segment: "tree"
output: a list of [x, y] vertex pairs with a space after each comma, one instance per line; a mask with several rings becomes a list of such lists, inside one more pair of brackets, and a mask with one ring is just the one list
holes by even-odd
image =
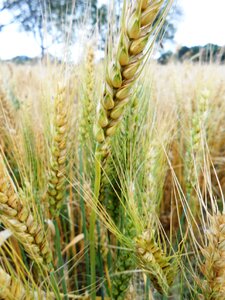
[[[85, 20], [91, 25], [98, 23], [101, 40], [101, 45], [104, 45], [106, 35], [107, 13], [107, 6], [105, 5], [98, 6], [98, 0], [89, 0], [89, 2], [82, 0], [3, 0], [0, 9], [0, 21], [1, 19], [1, 13], [7, 11], [11, 13], [11, 18], [9, 24], [13, 23], [19, 24], [21, 30], [33, 33], [34, 36], [40, 45], [42, 58], [44, 56], [46, 48], [47, 48], [52, 44], [62, 42], [71, 32], [74, 27], [75, 23], [82, 20], [86, 14], [86, 9], [88, 6], [89, 16], [90, 17]], [[180, 9], [176, 6], [168, 16], [162, 30], [163, 34], [163, 41], [172, 41], [176, 30], [176, 28], [174, 20], [177, 20], [181, 14]], [[116, 18], [117, 22], [121, 13], [123, 0], [114, 0]], [[50, 45], [47, 45], [45, 40], [46, 34], [50, 39]], [[69, 37], [73, 40], [76, 38], [76, 32], [72, 31], [73, 35]], [[0, 24], [0, 31], [8, 25], [8, 24]]]
[[[165, 20], [162, 28], [161, 33], [158, 37], [157, 41], [160, 43], [162, 42], [165, 43], [169, 42], [172, 43], [174, 42], [174, 39], [177, 27], [177, 23], [180, 19], [182, 15], [182, 11], [180, 6], [177, 5], [177, 3], [175, 3], [174, 7], [170, 10]], [[162, 53], [164, 48], [161, 44], [161, 51]], [[158, 19], [157, 17], [156, 22]]]
[[[71, 27], [82, 18], [85, 10], [85, 5], [83, 0], [53, 0], [55, 1], [47, 0], [5, 0], [0, 8], [0, 14], [6, 11], [10, 12], [12, 16], [9, 24], [16, 23], [19, 24], [21, 30], [33, 33], [35, 39], [39, 42], [42, 56], [43, 57], [47, 46], [44, 39], [46, 33], [50, 35], [53, 43], [62, 41], [69, 32], [69, 28], [73, 28]], [[104, 4], [99, 8], [97, 4], [97, 0], [90, 0], [90, 24], [95, 24], [98, 18], [101, 23], [106, 23], [106, 7]], [[0, 31], [8, 24], [0, 24]]]

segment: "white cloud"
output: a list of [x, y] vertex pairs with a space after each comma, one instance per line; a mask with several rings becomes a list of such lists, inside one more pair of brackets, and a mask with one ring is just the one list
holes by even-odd
[[178, 30], [176, 36], [176, 41], [177, 43], [189, 46], [194, 45], [203, 45], [209, 43], [213, 43], [221, 45], [225, 45], [225, 31], [224, 33], [225, 23], [224, 13], [225, 11], [225, 0], [178, 0], [178, 4], [181, 4], [182, 9], [184, 14], [183, 19], [178, 25]]
[[98, 4], [100, 5], [109, 3], [108, 2], [108, 0], [98, 0]]
[[18, 32], [18, 26], [16, 25], [11, 25], [6, 28], [0, 33], [0, 58], [3, 59], [9, 59], [15, 56], [24, 55], [31, 56], [29, 57], [34, 57], [40, 55], [40, 48], [35, 40], [32, 35], [24, 32]]

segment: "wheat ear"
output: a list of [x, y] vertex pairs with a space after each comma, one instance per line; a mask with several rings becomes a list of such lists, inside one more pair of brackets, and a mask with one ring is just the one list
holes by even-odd
[[[99, 193], [101, 185], [101, 175], [102, 169], [105, 165], [110, 151], [110, 146], [111, 140], [120, 124], [123, 117], [123, 113], [128, 103], [130, 102], [135, 82], [140, 75], [154, 43], [154, 38], [150, 44], [151, 39], [160, 27], [159, 25], [165, 16], [165, 14], [156, 22], [156, 26], [152, 26], [163, 4], [163, 0], [158, 1], [140, 0], [135, 0], [127, 8], [126, 1], [124, 1], [124, 12], [128, 9], [127, 18], [123, 15], [121, 28], [119, 42], [115, 57], [108, 63], [105, 79], [105, 85], [102, 99], [101, 100], [97, 124], [94, 127], [94, 132], [97, 143], [97, 148], [95, 154], [95, 180], [94, 195], [96, 200], [99, 200]], [[91, 245], [90, 250], [91, 262], [91, 281], [93, 285], [96, 280], [95, 268], [94, 235], [94, 228], [96, 220], [96, 214], [93, 209], [91, 217], [90, 236]], [[91, 297], [95, 299], [95, 291]]]
[[167, 295], [169, 288], [172, 284], [175, 277], [177, 273], [178, 268], [177, 267], [177, 261], [170, 256], [167, 255], [158, 245], [154, 239], [153, 234], [152, 236], [152, 231], [146, 231], [136, 239], [136, 252], [138, 260], [138, 264], [146, 271], [150, 278], [155, 288], [162, 294]]
[[[153, 28], [153, 23], [159, 12], [162, 6], [164, 1], [140, 1], [134, 1], [133, 4], [128, 7], [128, 17], [124, 19], [119, 40], [115, 61], [111, 62], [107, 70], [105, 88], [99, 112], [98, 122], [95, 128], [95, 135], [99, 146], [98, 150], [101, 154], [101, 166], [104, 167], [100, 184], [99, 200], [103, 202], [105, 197], [104, 194], [104, 190], [107, 186], [108, 178], [105, 174], [110, 174], [110, 165], [107, 158], [110, 151], [110, 144], [111, 138], [120, 124], [123, 117], [123, 113], [127, 105], [132, 99], [135, 82], [141, 73], [144, 65], [146, 56], [153, 45], [153, 43], [149, 44], [151, 38], [154, 32]], [[111, 201], [109, 211], [115, 208], [116, 205]], [[117, 197], [110, 197], [114, 200]]]
[[205, 278], [205, 280], [203, 283], [204, 299], [219, 300], [223, 300], [225, 293], [225, 214], [218, 214], [209, 217], [209, 226], [206, 231], [207, 243], [206, 247], [201, 249], [205, 262], [200, 266], [201, 271]]
[[[120, 273], [115, 276], [113, 276], [112, 281], [112, 299], [116, 300], [120, 300], [125, 298], [130, 282], [130, 280], [136, 267], [136, 263], [135, 256], [133, 249], [130, 248], [131, 245], [127, 245], [128, 247], [127, 249], [123, 249], [123, 243], [122, 245], [122, 249], [118, 249], [117, 253], [115, 266], [114, 271]], [[132, 240], [135, 238], [136, 234], [136, 230], [134, 227], [133, 221], [129, 215], [124, 213], [124, 230], [126, 237], [128, 237]]]
[[20, 280], [14, 276], [9, 275], [4, 269], [0, 267], [0, 298], [3, 300], [53, 300], [54, 298], [53, 296], [48, 294], [48, 296], [46, 293], [42, 291], [35, 291], [30, 288], [26, 287], [25, 286], [22, 282], [21, 280]]
[[192, 116], [191, 122], [190, 139], [185, 157], [185, 166], [186, 188], [186, 192], [188, 201], [190, 201], [190, 205], [192, 208], [192, 212], [194, 212], [194, 206], [197, 211], [197, 202], [195, 198], [194, 200], [193, 193], [193, 189], [196, 184], [196, 175], [199, 176], [200, 174], [200, 165], [202, 161], [203, 152], [201, 144], [202, 136], [204, 133], [206, 136], [206, 124], [208, 113], [208, 105], [209, 93], [207, 90], [203, 90], [200, 95], [198, 101], [198, 105]]
[[7, 99], [5, 94], [1, 88], [0, 89], [0, 101], [1, 121], [1, 127], [6, 127], [5, 130], [16, 130], [16, 125], [14, 113], [12, 108], [8, 100]]
[[51, 162], [47, 195], [48, 195], [47, 199], [51, 215], [54, 216], [58, 214], [63, 203], [65, 197], [66, 183], [66, 170], [67, 148], [68, 126], [68, 106], [65, 102], [65, 87], [58, 87], [57, 96], [56, 94], [55, 101], [54, 124], [53, 144], [51, 150]]
[[83, 95], [82, 96], [82, 108], [80, 124], [80, 132], [81, 130], [80, 142], [86, 146], [88, 146], [84, 144], [90, 144], [90, 140], [94, 137], [91, 135], [94, 122], [94, 114], [95, 108], [94, 97], [94, 54], [93, 47], [90, 46], [88, 49], [85, 67], [85, 71], [86, 76], [85, 83], [85, 90]]
[[26, 251], [35, 262], [40, 263], [49, 263], [52, 258], [51, 253], [46, 237], [45, 231], [39, 220], [34, 216], [25, 202], [20, 199], [17, 193], [13, 182], [6, 168], [2, 157], [0, 155], [0, 221], [3, 223], [5, 227], [10, 229], [13, 234], [23, 246]]
[[13, 278], [0, 267], [0, 298], [4, 300], [11, 300], [16, 299], [20, 300], [25, 299], [32, 299], [30, 295], [26, 292], [26, 290], [23, 285], [21, 281], [15, 278]]
[[13, 108], [5, 92], [0, 89], [0, 136], [2, 136], [0, 143], [5, 154], [12, 168], [18, 168], [18, 164], [22, 169], [22, 158], [25, 157], [24, 148], [24, 141], [19, 128], [16, 116], [16, 112]]
[[164, 1], [155, 1], [139, 0], [133, 2], [128, 9], [128, 16], [124, 21], [121, 31], [118, 47], [115, 60], [109, 63], [107, 70], [105, 87], [98, 118], [98, 122], [95, 128], [95, 133], [96, 139], [100, 146], [100, 150], [103, 157], [106, 158], [109, 153], [110, 144], [109, 146], [110, 138], [113, 136], [121, 121], [124, 109], [131, 98], [133, 86], [136, 80], [142, 71], [146, 56], [150, 48], [149, 44], [150, 38], [153, 34], [153, 23], [160, 10]]

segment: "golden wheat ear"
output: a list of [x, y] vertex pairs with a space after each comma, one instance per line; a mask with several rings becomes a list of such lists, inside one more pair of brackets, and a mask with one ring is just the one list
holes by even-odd
[[6, 130], [6, 129], [10, 130], [15, 131], [17, 126], [16, 124], [14, 111], [9, 102], [6, 95], [0, 87], [0, 126], [1, 130]]
[[51, 251], [49, 247], [46, 236], [44, 227], [32, 212], [30, 208], [28, 207], [27, 202], [20, 198], [17, 192], [13, 182], [7, 170], [2, 156], [0, 156], [0, 220], [6, 228], [10, 229], [12, 233], [23, 246], [26, 251], [33, 260], [37, 263], [43, 264], [47, 264], [51, 262], [52, 258]]
[[206, 247], [200, 249], [204, 258], [204, 262], [200, 266], [201, 271], [204, 276], [205, 280], [201, 284], [203, 292], [208, 298], [206, 299], [219, 300], [224, 299], [225, 295], [225, 214], [218, 213], [209, 217], [209, 226], [206, 231], [207, 244]]
[[48, 293], [45, 292], [41, 290], [35, 289], [24, 284], [23, 283], [15, 274], [13, 276], [9, 274], [1, 267], [0, 268], [0, 298], [3, 300], [35, 300], [33, 299], [40, 300], [54, 300], [55, 298], [52, 294]]
[[65, 199], [66, 186], [67, 160], [67, 147], [69, 126], [68, 123], [68, 103], [66, 103], [66, 92], [65, 87], [58, 86], [58, 90], [55, 99], [54, 123], [53, 142], [51, 149], [51, 163], [48, 182], [47, 197], [45, 197], [45, 200], [49, 206], [50, 214], [54, 217], [59, 214], [60, 209]]
[[26, 293], [26, 291], [22, 283], [18, 280], [16, 278], [12, 279], [12, 277], [8, 274], [0, 267], [0, 295], [1, 299], [7, 300], [8, 299], [19, 299], [17, 300], [27, 299], [28, 293]]
[[149, 52], [152, 49], [153, 43], [149, 43], [157, 30], [153, 23], [159, 13], [164, 1], [142, 1], [138, 0], [125, 7], [128, 11], [123, 21], [117, 51], [115, 55], [115, 59], [110, 62], [107, 67], [105, 87], [103, 96], [100, 107], [98, 121], [95, 127], [95, 135], [103, 157], [107, 157], [109, 153], [109, 143], [112, 137], [115, 133], [122, 119], [122, 116], [128, 102], [130, 102], [135, 82], [141, 73]]

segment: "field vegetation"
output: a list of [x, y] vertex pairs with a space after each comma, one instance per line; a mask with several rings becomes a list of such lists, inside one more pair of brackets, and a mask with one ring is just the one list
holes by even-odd
[[225, 164], [224, 155], [225, 121], [223, 113], [225, 109], [225, 68], [218, 64], [195, 64], [191, 61], [183, 64], [170, 64], [163, 66], [149, 60], [156, 40], [172, 2], [160, 1], [137, 0], [130, 3], [124, 1], [119, 30], [109, 30], [107, 53], [104, 63], [97, 60], [95, 43], [90, 38], [79, 64], [45, 62], [34, 65], [16, 66], [7, 62], [0, 64], [0, 299], [11, 300], [36, 299], [138, 299], [186, 299], [225, 300]]

